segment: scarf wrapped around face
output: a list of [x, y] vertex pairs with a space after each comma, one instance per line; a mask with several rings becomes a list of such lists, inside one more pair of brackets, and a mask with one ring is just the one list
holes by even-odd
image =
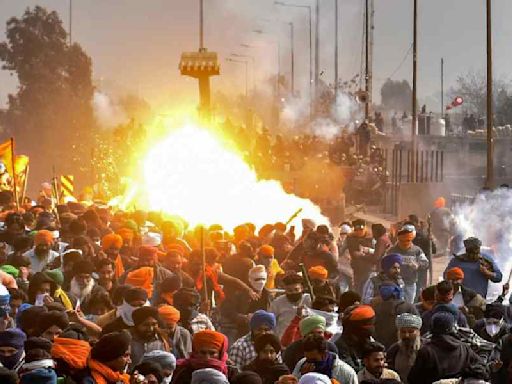
[[412, 243], [415, 237], [416, 237], [416, 233], [414, 232], [407, 232], [398, 235], [398, 241], [400, 248], [405, 249], [409, 249], [412, 245]]
[[336, 360], [336, 354], [335, 354], [331, 352], [327, 352], [327, 356], [321, 361], [307, 361], [306, 359], [306, 363], [310, 363], [314, 364], [315, 367], [314, 372], [326, 375], [326, 376], [330, 377], [332, 376], [332, 372], [335, 360]]
[[[194, 335], [195, 343], [193, 340], [193, 350], [189, 358], [178, 360], [177, 366], [188, 366], [195, 370], [207, 368], [212, 368], [226, 375], [228, 372], [228, 368], [227, 364], [228, 358], [227, 352], [228, 348], [228, 341], [225, 335], [214, 331], [203, 331]], [[214, 339], [216, 340], [210, 340], [216, 344], [222, 338], [219, 351], [219, 359], [210, 358], [206, 359], [198, 357], [194, 345], [199, 342], [198, 335], [204, 335], [204, 340]]]
[[105, 365], [98, 361], [93, 359], [89, 359], [88, 364], [91, 374], [96, 384], [101, 384], [118, 383], [129, 384], [130, 380], [130, 376], [127, 374], [114, 371]]

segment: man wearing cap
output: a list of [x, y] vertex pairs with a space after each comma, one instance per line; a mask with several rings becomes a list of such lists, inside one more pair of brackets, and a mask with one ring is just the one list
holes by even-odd
[[406, 302], [402, 299], [403, 295], [401, 289], [397, 285], [390, 283], [385, 283], [379, 287], [380, 300], [376, 300], [372, 305], [376, 314], [375, 325], [375, 338], [387, 348], [388, 348], [398, 340], [398, 334], [395, 322], [397, 315], [404, 313], [418, 314], [414, 305]]
[[361, 371], [364, 367], [362, 360], [363, 350], [367, 342], [371, 341], [375, 330], [375, 313], [372, 307], [367, 305], [356, 305], [346, 309], [342, 320], [344, 329], [342, 334], [335, 343], [340, 359], [347, 363], [357, 372]]
[[361, 293], [365, 284], [374, 268], [374, 260], [373, 258], [374, 250], [372, 246], [372, 239], [369, 235], [366, 226], [366, 222], [360, 218], [352, 222], [354, 230], [347, 237], [347, 245], [351, 258], [351, 264], [354, 274], [354, 285], [355, 291]]
[[420, 331], [422, 323], [421, 317], [410, 313], [404, 313], [397, 316], [395, 324], [397, 329], [398, 329], [399, 341], [391, 346], [387, 352], [387, 359], [388, 367], [398, 373], [403, 383], [408, 384], [407, 378], [410, 370], [414, 364], [418, 352], [424, 341], [420, 336]]
[[[304, 350], [303, 348], [304, 338], [310, 335], [319, 335], [328, 340], [328, 337], [326, 331], [326, 320], [324, 317], [317, 315], [311, 315], [301, 319], [298, 324], [301, 338], [292, 342], [291, 344], [287, 345], [283, 341], [286, 335], [283, 335], [281, 342], [286, 348], [283, 354], [283, 361], [288, 368], [289, 368], [292, 372], [299, 360], [301, 360], [304, 356]], [[327, 341], [327, 350], [337, 354], [337, 349], [333, 342]]]
[[301, 276], [295, 273], [287, 274], [283, 279], [283, 282], [285, 290], [285, 294], [275, 299], [271, 304], [269, 311], [275, 314], [277, 326], [276, 325], [275, 333], [280, 339], [284, 332], [296, 314], [299, 307], [311, 307], [311, 298], [308, 293], [304, 293], [303, 280]]
[[429, 261], [420, 247], [414, 245], [413, 241], [416, 236], [416, 229], [412, 223], [407, 222], [402, 226], [397, 235], [398, 239], [396, 244], [388, 250], [388, 254], [398, 254], [402, 256], [401, 275], [404, 281], [404, 295], [405, 301], [411, 304], [415, 302], [418, 278], [418, 271], [428, 269]]
[[131, 362], [131, 338], [129, 333], [124, 331], [107, 334], [101, 337], [97, 343], [92, 348], [88, 364], [89, 375], [84, 379], [83, 383], [106, 384], [114, 384], [116, 383], [129, 384], [130, 378], [128, 374], [124, 373]]
[[9, 370], [17, 372], [23, 364], [25, 355], [24, 350], [24, 343], [26, 339], [25, 333], [21, 330], [17, 328], [13, 328], [2, 332], [0, 332], [0, 363]]
[[416, 384], [430, 384], [441, 379], [456, 378], [460, 378], [464, 373], [465, 377], [487, 380], [487, 371], [485, 366], [479, 356], [475, 354], [468, 345], [458, 340], [454, 335], [455, 320], [452, 314], [447, 312], [439, 312], [434, 315], [432, 319], [432, 339], [428, 341], [419, 349], [415, 362], [410, 371], [408, 377], [408, 382]]
[[363, 303], [370, 304], [374, 299], [379, 297], [379, 292], [380, 286], [386, 283], [395, 285], [401, 288], [405, 287], [401, 275], [401, 268], [403, 261], [402, 256], [398, 254], [389, 254], [382, 258], [380, 263], [382, 271], [368, 280], [364, 287], [363, 296]]
[[131, 342], [131, 358], [132, 362], [131, 367], [135, 366], [141, 362], [144, 354], [156, 350], [170, 351], [170, 346], [168, 340], [167, 341], [159, 328], [160, 317], [157, 309], [150, 306], [145, 306], [135, 310], [132, 315], [134, 326], [131, 330], [132, 339]]
[[164, 324], [165, 330], [168, 333], [169, 341], [171, 345], [171, 349], [177, 358], [187, 358], [192, 350], [192, 338], [189, 331], [178, 324], [180, 320], [180, 312], [175, 307], [168, 305], [162, 305], [158, 307], [158, 311], [160, 318]]
[[492, 257], [487, 253], [480, 252], [482, 244], [480, 240], [474, 237], [471, 237], [464, 240], [464, 244], [466, 251], [464, 254], [454, 256], [447, 265], [445, 272], [455, 267], [459, 267], [463, 271], [464, 277], [464, 286], [473, 290], [485, 299], [487, 296], [489, 281], [496, 283], [502, 282], [502, 273]]
[[254, 342], [258, 336], [269, 333], [273, 333], [276, 326], [275, 314], [262, 310], [258, 310], [251, 316], [250, 323], [250, 333], [235, 341], [229, 350], [229, 359], [240, 369], [249, 364], [257, 357], [257, 354], [254, 346]]

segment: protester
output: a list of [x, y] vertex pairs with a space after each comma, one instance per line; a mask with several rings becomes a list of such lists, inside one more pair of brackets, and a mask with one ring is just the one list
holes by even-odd
[[385, 348], [382, 344], [375, 342], [371, 342], [366, 345], [362, 355], [365, 368], [357, 374], [359, 382], [375, 380], [392, 379], [400, 381], [400, 376], [393, 370], [386, 368], [386, 357]]
[[436, 286], [436, 302], [432, 308], [432, 309], [426, 312], [422, 316], [422, 327], [421, 332], [423, 334], [429, 331], [431, 326], [431, 320], [433, 315], [438, 312], [443, 311], [452, 313], [456, 320], [457, 326], [468, 328], [468, 323], [466, 317], [452, 302], [453, 296], [453, 285], [448, 281], [441, 281]]
[[396, 328], [398, 329], [399, 341], [391, 346], [387, 352], [387, 360], [388, 368], [398, 373], [402, 382], [408, 384], [408, 377], [410, 370], [414, 364], [416, 359], [418, 350], [420, 349], [424, 341], [420, 338], [420, 332], [422, 321], [420, 316], [408, 313], [404, 313], [397, 316], [396, 321]]
[[363, 305], [356, 305], [346, 309], [343, 315], [343, 325], [344, 329], [342, 335], [337, 340], [335, 344], [338, 350], [339, 357], [353, 368], [357, 373], [363, 369], [362, 357], [364, 348], [367, 343], [372, 340], [373, 335], [375, 331], [375, 313], [371, 306]]
[[375, 313], [375, 338], [387, 348], [397, 341], [397, 330], [395, 324], [395, 320], [399, 314], [405, 313], [418, 314], [414, 305], [404, 301], [401, 297], [403, 296], [400, 287], [391, 283], [385, 283], [380, 286], [379, 291], [381, 300], [373, 305]]
[[397, 254], [389, 254], [382, 258], [380, 263], [382, 271], [377, 275], [369, 279], [364, 286], [363, 297], [363, 303], [370, 304], [373, 300], [379, 296], [379, 289], [381, 285], [387, 282], [394, 284], [403, 289], [405, 285], [401, 276], [401, 267], [403, 263], [403, 259], [401, 255]]
[[372, 243], [371, 237], [369, 237], [365, 220], [358, 219], [352, 222], [353, 231], [346, 237], [347, 246], [351, 259], [351, 264], [354, 276], [354, 287], [357, 292], [361, 293], [365, 284], [374, 268], [374, 258], [373, 260], [374, 249], [371, 247]]
[[187, 383], [191, 381], [193, 372], [200, 369], [209, 368], [216, 370], [230, 380], [238, 373], [238, 369], [228, 364], [228, 359], [227, 350], [228, 346], [226, 337], [221, 333], [209, 330], [205, 330], [194, 334], [192, 342], [192, 352], [189, 358], [177, 361], [177, 367], [173, 375], [172, 383], [175, 384]]
[[[304, 357], [304, 339], [311, 335], [317, 335], [321, 336], [325, 339], [329, 339], [330, 334], [326, 332], [326, 321], [324, 317], [316, 315], [311, 315], [301, 319], [298, 325], [301, 337], [287, 346], [283, 354], [283, 361], [292, 372], [298, 361]], [[337, 354], [338, 351], [335, 345], [331, 341], [327, 341], [327, 347], [328, 351]], [[281, 342], [284, 345], [283, 341], [287, 335], [282, 335]], [[293, 327], [291, 323], [289, 327]]]
[[229, 351], [229, 358], [238, 368], [240, 370], [245, 366], [249, 364], [256, 359], [257, 355], [255, 348], [255, 340], [261, 335], [273, 332], [276, 326], [276, 319], [274, 314], [262, 310], [258, 310], [251, 316], [250, 325], [250, 333], [234, 342]]
[[269, 333], [267, 334], [262, 334], [255, 339], [254, 346], [257, 356], [251, 363], [243, 367], [243, 371], [252, 371], [256, 373], [261, 377], [263, 384], [273, 384], [278, 381], [281, 376], [286, 375], [290, 373], [289, 369], [279, 361], [278, 356], [281, 351], [281, 346], [279, 340], [275, 335]]
[[413, 241], [416, 236], [416, 229], [412, 223], [405, 223], [397, 234], [398, 239], [396, 244], [388, 250], [388, 254], [398, 254], [402, 256], [402, 263], [400, 269], [400, 273], [404, 281], [404, 297], [405, 301], [411, 304], [415, 302], [417, 288], [418, 276], [418, 272], [421, 270], [425, 271], [428, 268], [429, 262], [420, 247], [414, 245]]
[[181, 314], [176, 308], [168, 305], [162, 305], [158, 307], [158, 312], [161, 319], [164, 324], [167, 333], [171, 349], [177, 359], [188, 358], [192, 350], [192, 338], [189, 331], [178, 324], [179, 323]]
[[156, 308], [149, 306], [145, 306], [136, 309], [131, 316], [135, 325], [131, 329], [131, 358], [132, 362], [130, 366], [134, 367], [140, 363], [145, 353], [150, 352], [155, 350], [170, 351], [170, 346], [168, 341], [159, 328], [160, 319], [158, 310]]
[[455, 323], [455, 319], [451, 313], [445, 312], [438, 312], [432, 319], [432, 339], [424, 344], [419, 350], [414, 364], [409, 372], [408, 379], [408, 383], [429, 384], [441, 379], [465, 377], [471, 377], [477, 379], [487, 379], [487, 373], [484, 365], [480, 358], [471, 350], [469, 346], [456, 339], [453, 335]]
[[304, 340], [303, 347], [305, 357], [298, 362], [293, 372], [294, 376], [300, 379], [304, 375], [311, 372], [319, 373], [327, 376], [328, 378], [337, 380], [340, 383], [350, 383], [354, 384], [358, 382], [356, 373], [353, 368], [343, 361], [334, 353], [327, 351], [327, 343], [321, 335], [310, 335]]
[[10, 329], [0, 332], [0, 363], [6, 368], [15, 372], [19, 370], [24, 363], [25, 358], [24, 343], [27, 337], [21, 330], [14, 328], [16, 329]]
[[89, 373], [83, 382], [90, 382], [96, 384], [105, 384], [118, 383], [129, 384], [130, 379], [130, 375], [124, 373], [131, 362], [130, 344], [131, 340], [130, 334], [124, 331], [107, 334], [101, 337], [97, 343], [92, 348], [88, 362], [88, 369]]
[[311, 307], [311, 297], [308, 293], [304, 293], [303, 280], [299, 274], [290, 273], [283, 278], [282, 282], [285, 289], [285, 294], [275, 299], [271, 304], [269, 311], [275, 314], [276, 320], [276, 325], [275, 334], [280, 338], [282, 337], [286, 329], [296, 314], [298, 307]]
[[477, 321], [473, 329], [477, 335], [488, 341], [496, 344], [506, 335], [508, 335], [510, 331], [510, 327], [505, 321], [505, 310], [502, 304], [496, 303], [487, 304], [484, 314], [484, 318]]
[[115, 315], [115, 319], [103, 327], [103, 334], [130, 328], [135, 325], [132, 316], [133, 312], [138, 308], [149, 305], [147, 292], [143, 289], [134, 287], [126, 290], [123, 296], [123, 302], [116, 310]]
[[471, 237], [464, 240], [464, 244], [466, 251], [464, 254], [458, 255], [451, 259], [446, 268], [445, 273], [453, 268], [458, 267], [463, 271], [464, 277], [464, 285], [468, 288], [472, 289], [482, 297], [487, 299], [487, 293], [489, 282], [498, 283], [502, 281], [502, 273], [497, 265], [490, 255], [481, 252], [481, 248], [482, 244], [480, 240], [474, 237]]

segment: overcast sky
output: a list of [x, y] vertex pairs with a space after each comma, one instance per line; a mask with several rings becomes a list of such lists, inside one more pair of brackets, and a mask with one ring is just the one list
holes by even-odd
[[[177, 68], [181, 51], [197, 49], [198, 0], [73, 0], [73, 40], [79, 42], [93, 59], [95, 84], [122, 92], [140, 93], [157, 108], [182, 102], [196, 102], [197, 85], [194, 81], [180, 77]], [[210, 50], [216, 50], [221, 56], [222, 76], [213, 82], [213, 88], [243, 92], [243, 67], [223, 60], [232, 52], [255, 55], [256, 82], [276, 71], [276, 41], [281, 42], [281, 71], [289, 76], [289, 39], [285, 22], [293, 21], [296, 25], [297, 85], [306, 92], [309, 76], [309, 43], [306, 10], [274, 7], [273, 0], [205, 0], [206, 44]], [[440, 85], [440, 58], [445, 57], [446, 84], [451, 85], [459, 73], [485, 69], [485, 0], [419, 0], [420, 7], [419, 32], [419, 94], [423, 99], [439, 95]], [[403, 61], [412, 41], [412, 0], [375, 0], [375, 41], [374, 64], [375, 94], [377, 98], [383, 81], [394, 73], [393, 79], [411, 79], [411, 54]], [[340, 73], [342, 78], [351, 78], [360, 68], [363, 0], [340, 0], [340, 25], [342, 37], [340, 44]], [[494, 66], [497, 75], [507, 76], [512, 62], [512, 0], [494, 0]], [[5, 22], [12, 16], [20, 17], [25, 9], [38, 4], [59, 13], [67, 29], [69, 20], [69, 0], [0, 0], [0, 20], [1, 38], [5, 39]], [[333, 0], [319, 0], [321, 5], [321, 69], [327, 82], [333, 82]], [[0, 105], [5, 105], [6, 95], [16, 90], [16, 76], [0, 70]], [[251, 51], [240, 47], [241, 42], [261, 46]], [[314, 4], [314, 0], [287, 0], [296, 4]], [[263, 29], [268, 35], [252, 34], [253, 29]], [[439, 106], [433, 104], [429, 109], [438, 110]]]

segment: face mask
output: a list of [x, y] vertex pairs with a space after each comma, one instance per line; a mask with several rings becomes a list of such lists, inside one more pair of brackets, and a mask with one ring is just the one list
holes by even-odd
[[261, 293], [263, 290], [266, 284], [267, 280], [265, 279], [258, 278], [257, 280], [251, 278], [250, 277], [249, 282], [251, 286], [256, 292]]
[[23, 351], [20, 351], [11, 356], [4, 357], [0, 357], [0, 361], [4, 367], [10, 370], [12, 370], [20, 360], [20, 359], [22, 355]]
[[44, 304], [44, 299], [47, 294], [37, 294], [36, 297], [34, 305], [37, 306], [43, 306]]
[[162, 384], [170, 384], [172, 380], [172, 375], [169, 376], [164, 378], [163, 377]]
[[502, 321], [500, 320], [499, 324], [495, 322], [491, 323], [486, 322], [485, 328], [487, 333], [492, 337], [498, 334], [501, 328]]
[[286, 294], [286, 296], [289, 301], [294, 303], [299, 301], [302, 297], [303, 293], [294, 293], [290, 294]]

